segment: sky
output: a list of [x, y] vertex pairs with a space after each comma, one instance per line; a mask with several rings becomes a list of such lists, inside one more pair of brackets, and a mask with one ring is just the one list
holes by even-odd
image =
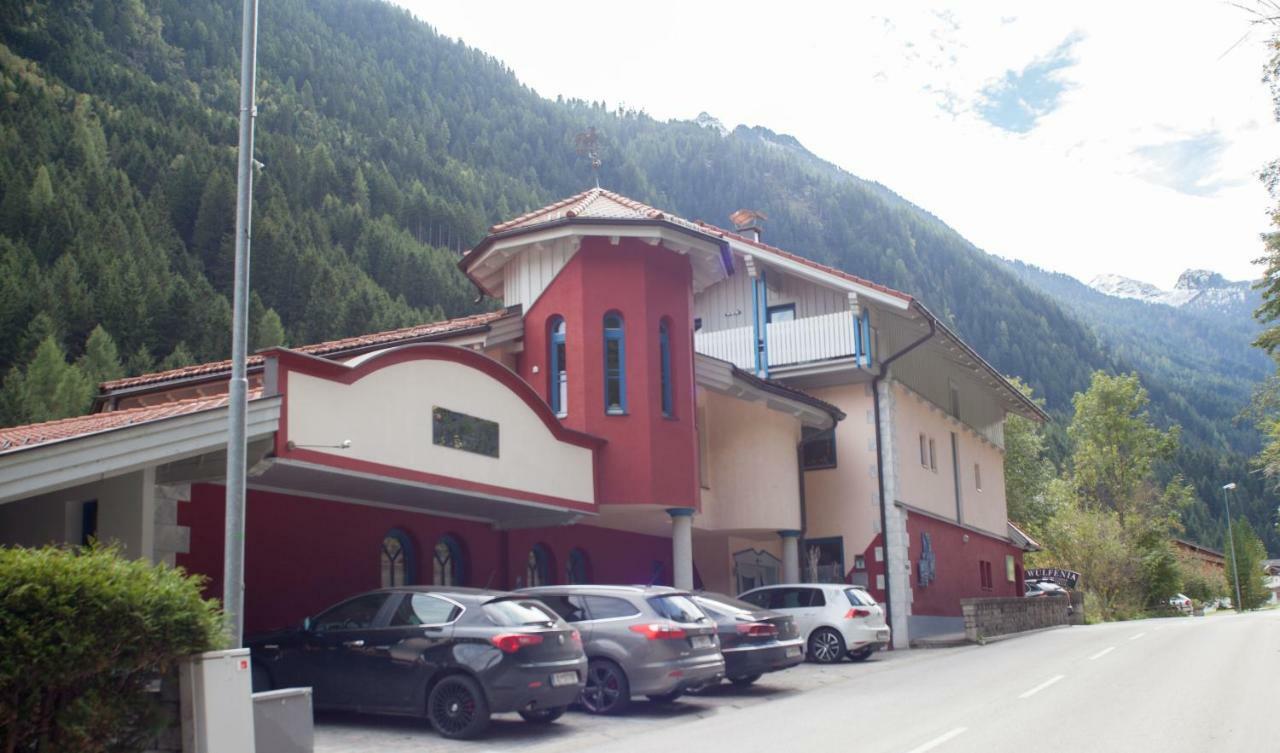
[[477, 0], [395, 0], [444, 34], [495, 55], [542, 96], [600, 100], [663, 119], [692, 119], [705, 110], [727, 126], [758, 125], [795, 136], [814, 153], [865, 179], [878, 181], [941, 218], [982, 249], [1087, 280], [1100, 273], [1122, 274], [1169, 289], [1185, 268], [1208, 268], [1234, 279], [1253, 278], [1272, 202], [1256, 174], [1280, 154], [1280, 131], [1263, 77], [1267, 34], [1244, 9], [1222, 1], [1066, 3], [990, 2], [665, 2], [606, 4], [481, 3]]

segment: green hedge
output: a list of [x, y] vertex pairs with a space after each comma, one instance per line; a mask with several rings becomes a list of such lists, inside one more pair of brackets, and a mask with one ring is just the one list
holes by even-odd
[[201, 598], [201, 579], [172, 568], [121, 558], [114, 548], [94, 547], [77, 549], [49, 547], [37, 549], [0, 548], [0, 751], [65, 751], [79, 753], [141, 750], [167, 721], [156, 694], [147, 691], [148, 685], [185, 655], [220, 647], [225, 642], [218, 602]]

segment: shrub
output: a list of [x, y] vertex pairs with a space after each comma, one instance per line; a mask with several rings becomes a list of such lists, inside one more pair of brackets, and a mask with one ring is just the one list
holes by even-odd
[[224, 641], [217, 602], [201, 598], [201, 579], [162, 565], [121, 558], [115, 549], [95, 546], [87, 548], [0, 548], [0, 749], [7, 751], [66, 751], [76, 753], [138, 750], [146, 746], [165, 721], [157, 695], [146, 690], [153, 680], [172, 670], [182, 656], [219, 647]]

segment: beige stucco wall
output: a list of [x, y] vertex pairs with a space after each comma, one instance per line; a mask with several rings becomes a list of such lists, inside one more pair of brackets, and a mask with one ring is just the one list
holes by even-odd
[[693, 522], [697, 528], [724, 531], [771, 531], [800, 528], [798, 468], [796, 448], [801, 436], [800, 422], [795, 417], [767, 408], [764, 404], [737, 399], [700, 389], [698, 398], [702, 424], [698, 431], [706, 432], [705, 445], [709, 455], [706, 465], [709, 477], [703, 479], [702, 510]]
[[[349, 385], [293, 372], [288, 377], [288, 439], [299, 445], [332, 445], [351, 439], [350, 449], [316, 451], [442, 476], [594, 504], [593, 454], [590, 449], [559, 441], [523, 399], [485, 373], [451, 361], [419, 360], [399, 363], [377, 370]], [[433, 405], [499, 423], [499, 458], [435, 445], [432, 440], [432, 413]]]
[[[1007, 535], [1007, 520], [1003, 473], [1003, 452], [967, 425], [956, 420], [935, 404], [896, 382], [893, 387], [893, 402], [895, 442], [898, 449], [898, 501], [950, 520], [961, 518], [963, 523], [1003, 537]], [[936, 451], [936, 471], [921, 464], [919, 437], [921, 433], [934, 440]], [[951, 440], [952, 433], [956, 434], [960, 484], [960, 516], [957, 511]], [[975, 485], [974, 463], [980, 464], [983, 486], [980, 492]]]
[[837, 467], [831, 469], [811, 470], [805, 473], [806, 512], [807, 516], [806, 538], [843, 537], [846, 570], [852, 567], [855, 555], [863, 553], [877, 532], [879, 516], [873, 401], [867, 384], [855, 384], [809, 390], [811, 394], [840, 408], [846, 415], [846, 419], [838, 424], [836, 430]]

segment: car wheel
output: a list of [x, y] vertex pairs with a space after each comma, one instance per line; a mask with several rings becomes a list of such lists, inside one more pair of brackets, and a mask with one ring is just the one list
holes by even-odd
[[266, 668], [257, 664], [253, 664], [251, 670], [251, 684], [252, 692], [262, 692], [272, 690], [273, 686], [270, 675]]
[[683, 694], [683, 690], [676, 690], [667, 693], [647, 695], [647, 698], [652, 701], [658, 703], [670, 703], [676, 700]]
[[428, 719], [434, 728], [444, 737], [455, 739], [468, 739], [478, 736], [488, 727], [490, 720], [489, 707], [481, 687], [476, 681], [466, 675], [451, 675], [439, 681], [432, 689], [428, 697], [427, 710]]
[[861, 649], [854, 651], [849, 654], [851, 660], [858, 662], [866, 661], [871, 656], [873, 651], [872, 647], [868, 646]]
[[730, 678], [730, 682], [737, 687], [747, 687], [755, 683], [763, 675], [759, 674], [754, 674], [743, 676]]
[[630, 704], [630, 691], [628, 679], [622, 669], [615, 663], [606, 659], [594, 659], [589, 662], [586, 683], [580, 697], [581, 705], [589, 712], [595, 714], [618, 714]]
[[560, 707], [540, 708], [518, 711], [519, 715], [527, 722], [534, 724], [548, 724], [560, 718], [565, 712], [568, 707]]
[[826, 664], [839, 662], [846, 652], [843, 638], [837, 631], [825, 627], [814, 630], [809, 639], [809, 658], [816, 663]]

